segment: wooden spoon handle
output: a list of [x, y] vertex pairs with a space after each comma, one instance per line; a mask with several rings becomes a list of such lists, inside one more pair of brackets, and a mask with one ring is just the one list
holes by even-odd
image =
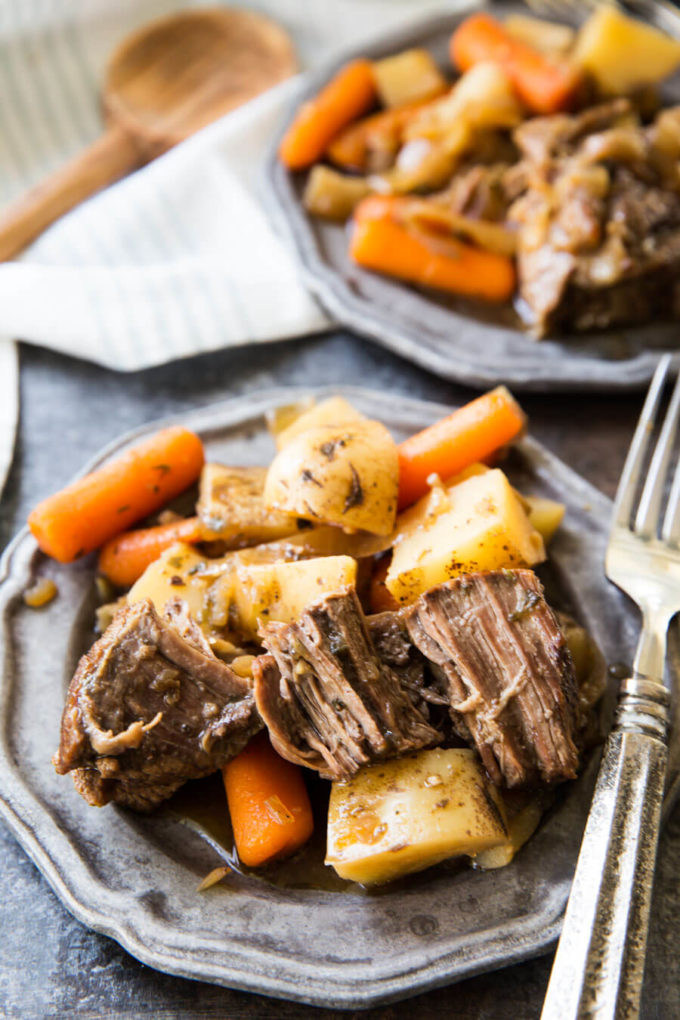
[[100, 139], [43, 182], [13, 203], [0, 216], [0, 261], [7, 261], [19, 253], [51, 224], [86, 198], [119, 179], [145, 161], [139, 146], [130, 134], [118, 126], [111, 126]]

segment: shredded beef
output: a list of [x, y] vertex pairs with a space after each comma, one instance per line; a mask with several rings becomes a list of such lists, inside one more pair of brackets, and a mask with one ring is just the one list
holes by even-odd
[[556, 618], [545, 601], [540, 583], [533, 571], [522, 569], [466, 575], [440, 585], [421, 596], [403, 615], [414, 645], [444, 674], [448, 685], [451, 714], [475, 745], [493, 781], [513, 787], [530, 784], [539, 779], [549, 783], [575, 777], [579, 757], [574, 740], [578, 707], [571, 657]]
[[643, 126], [628, 100], [620, 99], [590, 109], [577, 116], [559, 115], [528, 120], [515, 131], [515, 141], [523, 155], [528, 187], [509, 212], [518, 229], [519, 310], [537, 336], [564, 329], [588, 330], [663, 318], [680, 318], [680, 108], [663, 110], [651, 125]]
[[[258, 709], [268, 728], [274, 747], [286, 758], [315, 769], [332, 778], [348, 778], [364, 764], [441, 743], [442, 735], [428, 723], [426, 706], [418, 693], [403, 683], [396, 669], [378, 655], [354, 589], [323, 597], [309, 606], [295, 624], [269, 623], [262, 633], [263, 643], [271, 654], [261, 657], [254, 663], [255, 695]], [[396, 649], [393, 633], [391, 655], [403, 660], [394, 665], [407, 667], [408, 652]]]
[[166, 620], [161, 617], [148, 599], [120, 609], [106, 632], [81, 659], [70, 685], [62, 720], [60, 746], [53, 763], [59, 773], [73, 772], [76, 788], [90, 803], [99, 806], [112, 801], [143, 811], [152, 809], [187, 780], [209, 775], [241, 750], [253, 734], [262, 727], [250, 685], [213, 654], [180, 599], [169, 604]]

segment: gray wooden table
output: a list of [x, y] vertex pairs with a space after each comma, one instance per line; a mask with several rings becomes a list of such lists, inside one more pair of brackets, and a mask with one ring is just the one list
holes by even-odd
[[[444, 383], [361, 340], [339, 333], [326, 337], [215, 354], [126, 377], [24, 346], [22, 353], [22, 417], [15, 460], [0, 510], [0, 543], [3, 547], [24, 521], [34, 502], [61, 486], [98, 448], [125, 430], [161, 416], [270, 385], [358, 384], [456, 404], [474, 395], [471, 391]], [[30, 1020], [46, 1017], [281, 1018], [340, 1015], [179, 979], [151, 971], [126, 954], [116, 943], [90, 932], [70, 917], [6, 829], [0, 824], [0, 1016]], [[530, 417], [532, 434], [609, 495], [613, 493], [641, 402], [640, 395], [619, 397], [533, 396], [521, 400]], [[363, 1014], [366, 1018], [431, 1020], [443, 1016], [469, 1020], [521, 1020], [538, 1016], [550, 969], [551, 957], [543, 958]], [[680, 1016], [680, 805], [661, 838], [643, 1008], [644, 1020], [668, 1020]]]

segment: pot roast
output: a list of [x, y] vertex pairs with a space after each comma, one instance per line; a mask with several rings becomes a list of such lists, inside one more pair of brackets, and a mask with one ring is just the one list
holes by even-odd
[[578, 759], [575, 737], [578, 727], [578, 703], [573, 668], [567, 644], [535, 574], [529, 570], [506, 570], [462, 576], [431, 589], [406, 610], [381, 614], [372, 625], [365, 620], [353, 590], [318, 599], [296, 624], [268, 624], [261, 637], [270, 654], [256, 661], [254, 696], [279, 754], [335, 778], [348, 778], [365, 763], [445, 741], [447, 734], [440, 722], [434, 731], [428, 706], [447, 703], [456, 732], [477, 749], [493, 781], [511, 786], [529, 785], [540, 780], [550, 783], [575, 777]]
[[60, 746], [53, 763], [59, 773], [73, 772], [75, 786], [88, 802], [99, 807], [111, 801], [145, 812], [154, 808], [188, 780], [209, 775], [237, 754], [262, 726], [249, 682], [238, 676], [214, 654], [180, 601], [169, 604], [163, 619], [147, 599], [120, 609], [103, 635], [81, 659], [69, 687], [62, 721]]
[[406, 609], [366, 618], [353, 587], [323, 597], [309, 605], [294, 624], [269, 622], [260, 634], [266, 651], [253, 662], [254, 683], [236, 675], [225, 662], [217, 658], [180, 598], [169, 603], [162, 618], [148, 599], [120, 609], [108, 629], [81, 660], [68, 690], [55, 766], [60, 773], [72, 772], [77, 789], [93, 805], [115, 802], [143, 811], [153, 809], [187, 780], [213, 773], [239, 752], [265, 722], [274, 747], [285, 758], [318, 771], [327, 778], [349, 778], [363, 765], [461, 739], [476, 748], [492, 780], [511, 787], [574, 778], [578, 764], [577, 739], [581, 723], [572, 663], [565, 639], [534, 572], [521, 569], [465, 575], [433, 588]]
[[563, 329], [589, 330], [662, 318], [680, 317], [680, 107], [662, 110], [650, 125], [644, 126], [628, 99], [616, 99], [575, 116], [561, 115], [529, 119], [513, 135], [521, 154], [527, 187], [508, 214], [517, 227], [520, 312], [536, 336]]
[[394, 668], [378, 655], [355, 591], [351, 589], [323, 597], [308, 607], [295, 624], [269, 623], [262, 632], [263, 643], [271, 654], [260, 658], [255, 665], [255, 696], [259, 712], [267, 725], [274, 747], [288, 759], [316, 769], [331, 779], [352, 776], [363, 764], [441, 743], [442, 735], [429, 724], [426, 713], [413, 700]]
[[552, 783], [575, 777], [579, 758], [575, 738], [579, 725], [579, 711], [572, 659], [557, 619], [545, 600], [540, 582], [530, 569], [517, 569], [460, 576], [425, 593], [403, 614], [411, 639], [446, 684], [451, 715], [458, 732], [474, 744], [492, 780], [512, 787], [529, 785], [539, 780]]

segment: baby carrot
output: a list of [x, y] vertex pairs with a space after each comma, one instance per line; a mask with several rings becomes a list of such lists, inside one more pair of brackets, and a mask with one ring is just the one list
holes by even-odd
[[69, 562], [99, 547], [106, 541], [162, 506], [197, 480], [204, 462], [203, 444], [196, 434], [181, 427], [169, 427], [133, 447], [102, 467], [41, 502], [29, 515], [28, 524], [43, 552], [62, 562]]
[[309, 839], [313, 830], [313, 818], [309, 799], [300, 767], [281, 758], [272, 747], [267, 734], [263, 732], [257, 735], [242, 752], [224, 766], [222, 770], [236, 848], [241, 862], [249, 867], [259, 867], [279, 857], [291, 854]]
[[353, 120], [363, 114], [375, 103], [376, 89], [370, 61], [359, 59], [348, 64], [339, 71], [315, 98], [302, 105], [282, 140], [279, 150], [279, 158], [290, 170], [298, 170], [309, 166], [322, 156], [327, 147], [337, 133]]
[[552, 59], [508, 33], [500, 22], [487, 13], [477, 13], [466, 18], [454, 32], [450, 41], [451, 59], [462, 72], [466, 71], [476, 64], [488, 61], [498, 64], [506, 72], [521, 99], [533, 113], [552, 114], [569, 109], [581, 87], [583, 79], [580, 69], [567, 61]]
[[527, 418], [508, 390], [500, 386], [468, 403], [451, 414], [404, 441], [398, 447], [400, 475], [399, 498], [399, 509], [409, 506], [428, 491], [427, 478], [436, 472], [443, 480], [456, 474], [473, 463], [484, 460], [491, 454], [517, 438], [525, 429]]
[[487, 301], [502, 302], [509, 300], [515, 288], [516, 279], [514, 265], [511, 259], [505, 256], [474, 248], [456, 240], [415, 230], [400, 223], [393, 214], [397, 200], [372, 195], [361, 202], [355, 211], [353, 232], [350, 243], [350, 254], [357, 263], [365, 268], [409, 281], [421, 285]]
[[201, 541], [204, 536], [200, 520], [196, 517], [182, 519], [154, 527], [127, 531], [107, 541], [101, 549], [98, 565], [100, 572], [118, 587], [131, 587], [151, 563], [155, 561], [164, 551], [177, 542], [194, 543]]

